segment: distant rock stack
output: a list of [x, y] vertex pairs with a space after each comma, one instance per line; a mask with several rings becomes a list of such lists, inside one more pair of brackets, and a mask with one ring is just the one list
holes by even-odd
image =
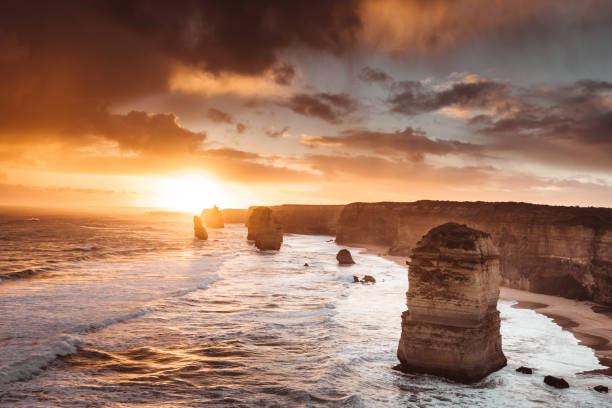
[[407, 294], [407, 310], [402, 315], [402, 332], [397, 352], [401, 370], [421, 372], [442, 376], [465, 383], [477, 381], [506, 365], [506, 360], [501, 347], [500, 322], [497, 304], [499, 293], [499, 252], [493, 244], [489, 234], [454, 223], [448, 223], [432, 229], [417, 243], [417, 247], [412, 251], [409, 273], [409, 290]]
[[205, 223], [208, 228], [224, 228], [224, 221], [223, 214], [216, 205], [212, 208], [206, 209], [202, 211], [201, 216], [204, 220]]
[[255, 241], [255, 246], [261, 250], [279, 250], [283, 240], [283, 236], [282, 227], [280, 223], [274, 216], [271, 209], [267, 207], [257, 207], [252, 212], [248, 220], [248, 232], [247, 239]]
[[195, 214], [193, 218], [194, 226], [194, 233], [197, 238], [201, 240], [207, 240], [208, 236], [206, 228], [204, 227], [202, 223], [202, 219], [196, 215]]
[[342, 249], [337, 253], [336, 258], [339, 264], [344, 265], [350, 265], [355, 264], [355, 263], [349, 250], [345, 249]]

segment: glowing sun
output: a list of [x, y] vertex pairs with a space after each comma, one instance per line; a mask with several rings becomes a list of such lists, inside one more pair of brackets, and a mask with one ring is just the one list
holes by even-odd
[[216, 204], [220, 207], [225, 207], [226, 198], [222, 190], [216, 182], [210, 179], [196, 175], [173, 178], [156, 179], [154, 188], [156, 197], [154, 200], [154, 206], [171, 210], [191, 212], [198, 215], [202, 209], [211, 207]]

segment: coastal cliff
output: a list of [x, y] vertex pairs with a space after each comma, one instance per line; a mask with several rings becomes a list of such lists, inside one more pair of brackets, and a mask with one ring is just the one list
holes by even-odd
[[[328, 235], [335, 236], [338, 219], [344, 207], [343, 205], [302, 205], [284, 204], [286, 205], [272, 206], [269, 207], [282, 226], [283, 232], [288, 233], [319, 235]], [[253, 206], [248, 208], [247, 221], [253, 211], [258, 206]]]
[[447, 377], [460, 382], [474, 382], [505, 366], [506, 360], [501, 348], [500, 320], [497, 305], [499, 294], [499, 252], [493, 244], [489, 234], [455, 223], [447, 223], [431, 230], [418, 242], [411, 255], [407, 302], [408, 310], [402, 314], [402, 331], [397, 352], [401, 370], [421, 372]]
[[224, 222], [229, 224], [234, 223], [238, 223], [242, 224], [246, 223], [247, 219], [247, 209], [223, 209], [221, 211]]
[[500, 252], [500, 266], [502, 285], [534, 292], [608, 303], [612, 303], [612, 209], [553, 206], [508, 202], [493, 203], [481, 202], [419, 201], [406, 203], [353, 203], [345, 206], [338, 220], [336, 240], [339, 244], [370, 244], [387, 246], [391, 255], [408, 256], [420, 238], [432, 227], [449, 222], [461, 223], [489, 233]]

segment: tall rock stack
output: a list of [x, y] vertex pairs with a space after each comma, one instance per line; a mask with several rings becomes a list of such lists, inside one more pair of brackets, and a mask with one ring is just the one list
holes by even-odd
[[195, 215], [194, 215], [193, 219], [194, 225], [194, 234], [198, 239], [203, 240], [207, 240], [208, 236], [206, 228], [203, 226], [201, 218]]
[[248, 232], [247, 239], [255, 241], [255, 246], [261, 250], [279, 250], [283, 240], [283, 233], [281, 224], [274, 216], [271, 209], [267, 207], [257, 207], [252, 212], [248, 220]]
[[204, 220], [205, 223], [208, 228], [224, 228], [224, 221], [223, 214], [216, 205], [212, 208], [206, 209], [202, 211], [201, 216]]
[[402, 332], [397, 352], [401, 370], [421, 372], [442, 376], [461, 382], [470, 383], [481, 379], [506, 365], [506, 360], [501, 347], [500, 322], [497, 304], [499, 293], [499, 252], [493, 244], [489, 234], [454, 223], [447, 223], [432, 229], [419, 242], [412, 252], [409, 273], [409, 290], [407, 294], [407, 310], [402, 315]]

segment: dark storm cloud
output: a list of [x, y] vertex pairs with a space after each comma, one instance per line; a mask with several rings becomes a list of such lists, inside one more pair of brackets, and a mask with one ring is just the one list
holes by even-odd
[[447, 107], [476, 108], [501, 107], [507, 97], [508, 85], [500, 82], [489, 80], [482, 80], [475, 82], [463, 82], [452, 84], [449, 89], [436, 90], [431, 87], [415, 81], [405, 81], [395, 84], [396, 91], [392, 93], [388, 100], [392, 112], [413, 115], [434, 111]]
[[277, 66], [272, 69], [272, 74], [275, 82], [280, 85], [286, 86], [290, 85], [296, 73], [294, 67], [288, 64], [282, 64]]
[[331, 123], [339, 123], [348, 115], [356, 110], [358, 105], [349, 95], [344, 93], [340, 94], [325, 93], [309, 94], [300, 93], [293, 96], [286, 102], [281, 103], [281, 106], [284, 106], [301, 115], [312, 117], [316, 117]]
[[[289, 47], [309, 48], [341, 54], [351, 47], [359, 25], [356, 5], [352, 2], [311, 1], [307, 2], [185, 1], [177, 5], [162, 1], [66, 1], [56, 2], [7, 0], [0, 4], [0, 108], [3, 114], [0, 120], [0, 141], [23, 140], [23, 136], [36, 140], [74, 142], [93, 128], [97, 135], [114, 141], [117, 137], [102, 131], [116, 132], [122, 126], [129, 126], [143, 140], [157, 141], [161, 135], [144, 135], [152, 130], [149, 120], [142, 120], [144, 129], [137, 131], [132, 117], [114, 116], [108, 112], [110, 106], [167, 91], [170, 75], [177, 66], [187, 66], [215, 73], [228, 72], [257, 75], [270, 70], [275, 81], [283, 85], [289, 85], [295, 75], [295, 68], [278, 60], [278, 53]], [[169, 139], [190, 136], [164, 122]], [[245, 131], [245, 124], [236, 124], [238, 133]], [[129, 146], [144, 148], [143, 144], [133, 143]]]
[[483, 147], [454, 140], [435, 140], [428, 138], [425, 132], [408, 127], [401, 131], [391, 132], [379, 132], [364, 130], [347, 130], [336, 136], [302, 136], [302, 143], [310, 147], [324, 146], [373, 152], [390, 156], [399, 155], [406, 156], [413, 162], [423, 161], [425, 155], [428, 154], [441, 156], [463, 154], [479, 154]]
[[93, 122], [94, 126], [90, 131], [93, 135], [100, 135], [110, 140], [115, 141], [122, 150], [160, 155], [166, 155], [176, 153], [185, 153], [194, 152], [199, 149], [201, 142], [205, 140], [207, 134], [194, 132], [178, 126], [176, 116], [172, 114], [150, 114], [138, 111], [132, 111], [124, 115], [105, 115], [102, 120]]
[[515, 109], [506, 112], [502, 115], [477, 115], [471, 119], [470, 123], [478, 128], [480, 132], [488, 135], [500, 137], [507, 136], [537, 138], [551, 142], [571, 142], [579, 144], [596, 145], [612, 153], [612, 83], [592, 80], [582, 80], [568, 86], [542, 87], [528, 90], [524, 90], [516, 95], [514, 102]]
[[206, 117], [212, 121], [218, 123], [224, 123], [231, 124], [235, 121], [233, 117], [230, 113], [222, 111], [218, 109], [214, 108], [209, 108], [206, 113]]
[[235, 124], [235, 128], [237, 133], [243, 133], [246, 129], [246, 125], [242, 123], [236, 121], [233, 116], [229, 113], [215, 108], [209, 108], [206, 113], [206, 117], [213, 122], [218, 123]]
[[364, 67], [360, 72], [359, 79], [367, 83], [382, 83], [392, 81], [392, 78], [385, 72], [379, 69], [368, 67]]

